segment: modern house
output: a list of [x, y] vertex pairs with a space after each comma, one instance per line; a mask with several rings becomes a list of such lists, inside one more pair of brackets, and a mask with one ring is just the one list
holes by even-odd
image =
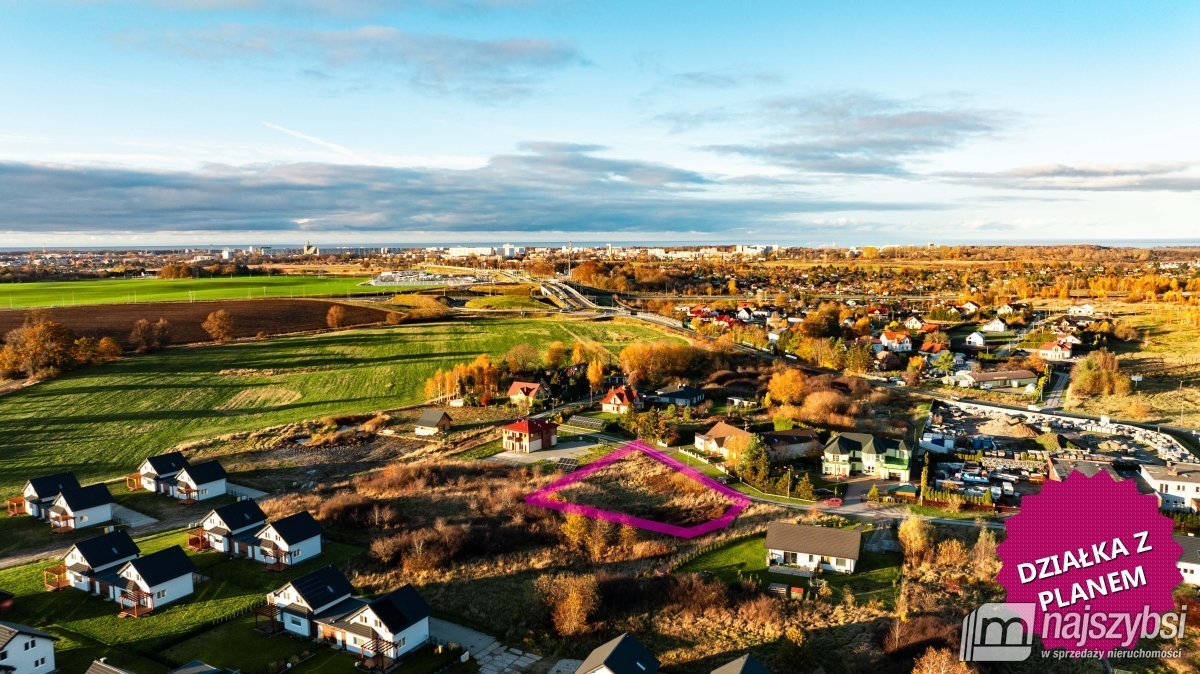
[[1165, 466], [1141, 464], [1140, 473], [1146, 482], [1157, 494], [1160, 508], [1166, 510], [1200, 511], [1200, 463], [1178, 463], [1168, 462]]
[[987, 390], [1001, 388], [1022, 388], [1037, 384], [1038, 376], [1029, 370], [1010, 370], [1006, 371], [978, 372], [964, 372], [959, 375], [957, 380], [958, 386], [968, 388], [976, 388]]
[[416, 421], [414, 431], [415, 435], [420, 436], [432, 436], [444, 434], [449, 431], [452, 425], [452, 419], [449, 414], [441, 410], [432, 409], [424, 411]]
[[532, 404], [534, 401], [546, 399], [549, 395], [547, 387], [539, 383], [514, 381], [510, 386], [507, 394], [509, 398], [509, 402], [515, 405], [526, 406]]
[[133, 559], [121, 566], [117, 574], [123, 582], [116, 598], [122, 608], [121, 616], [139, 617], [191, 594], [194, 589], [193, 582], [194, 564], [181, 547], [172, 546], [145, 556]]
[[767, 446], [771, 461], [787, 461], [805, 456], [819, 447], [819, 437], [815, 432], [805, 428], [795, 428], [787, 430], [769, 431], [761, 434]]
[[1071, 316], [1091, 316], [1095, 315], [1095, 308], [1089, 304], [1084, 304], [1082, 305], [1074, 305], [1068, 308], [1067, 313]]
[[1183, 577], [1183, 583], [1194, 585], [1200, 585], [1200, 538], [1189, 535], [1175, 535], [1174, 539], [1183, 549], [1178, 561], [1177, 565]]
[[860, 555], [861, 531], [779, 522], [772, 522], [768, 524], [765, 542], [769, 571], [809, 576], [818, 569], [852, 574]]
[[248, 557], [253, 554], [251, 548], [257, 546], [256, 533], [262, 529], [266, 523], [266, 517], [257, 503], [251, 499], [246, 499], [219, 507], [209, 512], [201, 522], [201, 527], [189, 532], [189, 547], [195, 550], [211, 549], [241, 557]]
[[322, 531], [319, 524], [308, 511], [301, 511], [269, 523], [256, 533], [257, 550], [251, 549], [251, 557], [273, 566], [277, 570], [317, 557], [322, 552]]
[[750, 654], [747, 654], [713, 670], [711, 674], [771, 674], [769, 670]]
[[610, 389], [601, 401], [601, 408], [603, 412], [615, 414], [625, 414], [631, 409], [638, 409], [642, 408], [642, 402], [634, 389], [625, 385], [618, 385]]
[[181, 452], [170, 452], [148, 458], [143, 462], [136, 473], [126, 476], [126, 486], [131, 490], [144, 489], [157, 493], [173, 495], [176, 482], [175, 477], [181, 470], [190, 464]]
[[334, 616], [347, 614], [359, 605], [357, 600], [352, 600], [353, 588], [342, 572], [333, 565], [328, 565], [298, 578], [267, 595], [267, 605], [256, 612], [261, 616], [268, 617], [280, 629], [307, 638], [315, 638], [317, 621]]
[[187, 466], [181, 469], [176, 476], [176, 482], [173, 495], [185, 503], [192, 503], [217, 497], [227, 493], [227, 473], [221, 464], [214, 460]]
[[883, 349], [897, 353], [905, 353], [912, 351], [912, 342], [908, 333], [888, 330], [883, 330], [880, 334], [880, 343]]
[[44, 520], [48, 518], [49, 507], [62, 491], [72, 489], [77, 489], [81, 486], [72, 472], [65, 472], [45, 476], [28, 480], [20, 497], [9, 499], [7, 503], [9, 516], [25, 513]]
[[576, 670], [574, 674], [658, 674], [661, 663], [643, 646], [627, 633], [622, 635], [594, 649]]
[[888, 438], [878, 438], [872, 435], [863, 433], [840, 433], [830, 438], [826, 445], [822, 463], [822, 474], [844, 477], [857, 473], [875, 476], [882, 479], [910, 480], [912, 451], [904, 440]]
[[754, 435], [748, 431], [721, 421], [705, 432], [695, 434], [694, 445], [697, 450], [711, 454], [718, 454], [729, 459], [731, 451], [730, 445], [736, 446], [739, 452]]
[[1049, 361], [1060, 361], [1069, 360], [1072, 356], [1072, 346], [1069, 342], [1061, 341], [1050, 341], [1040, 346], [1033, 352], [1044, 360]]
[[316, 637], [333, 646], [358, 655], [365, 668], [386, 671], [400, 658], [429, 642], [431, 608], [411, 585], [407, 585], [373, 600], [350, 598], [332, 606], [313, 618], [317, 630]]
[[704, 401], [705, 395], [702, 391], [689, 385], [679, 384], [655, 391], [655, 402], [664, 405], [675, 405], [679, 407], [693, 407]]
[[106, 484], [97, 484], [79, 488], [62, 490], [53, 501], [48, 511], [50, 523], [54, 532], [65, 532], [112, 521], [114, 500]]
[[1010, 329], [1009, 327], [1003, 319], [997, 317], [988, 322], [983, 324], [977, 329], [981, 332], [1004, 332]]
[[502, 427], [502, 445], [506, 451], [514, 451], [528, 453], [553, 448], [557, 443], [557, 424], [543, 420], [530, 418], [521, 420]]
[[58, 638], [48, 633], [22, 624], [0, 621], [0, 672], [7, 674], [46, 674], [56, 671], [54, 647], [54, 643]]
[[987, 338], [981, 331], [975, 331], [970, 334], [964, 339], [964, 343], [968, 346], [978, 348], [984, 348], [987, 344]]
[[910, 330], [916, 331], [921, 330], [924, 324], [917, 316], [911, 316], [904, 321], [903, 325]]
[[140, 550], [129, 535], [123, 531], [115, 531], [76, 543], [65, 554], [60, 565], [44, 570], [44, 583], [47, 590], [54, 590], [69, 586], [81, 590], [99, 595], [106, 599], [115, 599], [120, 585], [115, 569], [139, 556]]

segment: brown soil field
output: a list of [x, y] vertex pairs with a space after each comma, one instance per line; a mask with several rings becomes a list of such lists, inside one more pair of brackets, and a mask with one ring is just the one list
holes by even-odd
[[[153, 321], [164, 317], [171, 325], [171, 344], [182, 344], [209, 341], [210, 337], [200, 326], [209, 313], [222, 309], [233, 317], [235, 337], [252, 337], [262, 333], [271, 335], [327, 328], [326, 316], [330, 306], [340, 304], [345, 310], [344, 322], [347, 327], [384, 322], [387, 311], [353, 304], [337, 303], [321, 300], [285, 299], [258, 299], [197, 302], [121, 304], [63, 307], [39, 310], [41, 314], [65, 325], [78, 335], [98, 338], [108, 336], [127, 346], [129, 335], [136, 321], [144, 318]], [[26, 310], [0, 310], [0, 336], [20, 326], [30, 312]]]

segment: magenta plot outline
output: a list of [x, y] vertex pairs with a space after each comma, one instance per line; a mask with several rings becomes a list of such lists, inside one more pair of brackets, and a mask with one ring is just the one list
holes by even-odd
[[[565, 476], [526, 496], [524, 500], [527, 504], [567, 513], [627, 525], [646, 530], [689, 539], [726, 527], [744, 510], [750, 505], [750, 499], [744, 495], [671, 457], [639, 441], [631, 441], [619, 449], [591, 464]], [[552, 498], [555, 493], [564, 488], [581, 481], [635, 452], [639, 452], [683, 474], [732, 501], [731, 505], [721, 517], [689, 527], [674, 525], [590, 506], [562, 501]]]

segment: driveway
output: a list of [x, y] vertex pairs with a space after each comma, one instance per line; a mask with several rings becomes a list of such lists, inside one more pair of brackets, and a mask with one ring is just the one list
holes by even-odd
[[159, 521], [154, 518], [119, 504], [114, 504], [112, 508], [113, 516], [114, 520], [125, 525], [129, 528], [136, 528], [150, 525]]
[[473, 629], [446, 620], [430, 617], [430, 635], [433, 640], [440, 643], [456, 643], [480, 664], [480, 674], [504, 674], [525, 672], [543, 658], [536, 654], [506, 647], [491, 636]]
[[556, 462], [561, 459], [568, 458], [575, 459], [585, 456], [593, 448], [600, 444], [590, 440], [581, 440], [567, 443], [559, 443], [555, 449], [527, 453], [521, 452], [505, 451], [490, 457], [489, 460], [513, 464], [529, 464], [541, 461]]

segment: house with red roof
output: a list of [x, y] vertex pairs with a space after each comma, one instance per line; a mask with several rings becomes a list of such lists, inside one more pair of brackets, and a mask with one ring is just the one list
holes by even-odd
[[896, 352], [908, 352], [912, 350], [912, 343], [908, 334], [904, 332], [885, 330], [880, 334], [880, 342], [885, 350]]
[[622, 384], [611, 388], [601, 401], [601, 408], [603, 412], [617, 414], [625, 414], [631, 409], [638, 409], [642, 408], [642, 402], [637, 393], [633, 388]]
[[528, 453], [553, 448], [557, 443], [557, 424], [540, 419], [534, 419], [530, 418], [517, 421], [502, 428], [502, 443], [505, 450]]
[[548, 395], [547, 387], [539, 383], [530, 382], [514, 381], [510, 386], [507, 394], [509, 398], [510, 403], [517, 405], [528, 405], [537, 400], [545, 399]]

